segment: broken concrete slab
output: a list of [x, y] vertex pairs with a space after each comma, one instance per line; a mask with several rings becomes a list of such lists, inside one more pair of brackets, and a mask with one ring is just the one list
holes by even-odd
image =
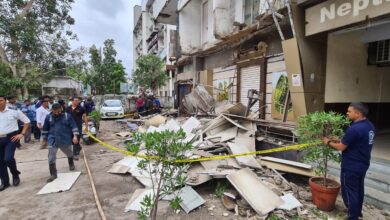
[[46, 184], [37, 194], [39, 195], [53, 193], [68, 191], [71, 188], [78, 178], [80, 176], [81, 172], [72, 172], [68, 173], [58, 173], [58, 178], [53, 181], [49, 183]]
[[238, 128], [236, 127], [232, 127], [224, 131], [219, 134], [221, 138], [221, 140], [219, 141], [224, 142], [229, 141], [235, 138], [236, 137]]
[[202, 85], [197, 85], [193, 91], [185, 96], [183, 100], [183, 104], [186, 109], [188, 113], [194, 113], [198, 110], [199, 110], [206, 113], [211, 111], [214, 107], [215, 106], [215, 102], [213, 98]]
[[125, 208], [124, 212], [133, 211], [141, 211], [141, 207], [142, 207], [141, 203], [146, 195], [153, 195], [153, 189], [136, 189], [132, 195], [130, 199]]
[[180, 130], [180, 125], [175, 121], [177, 120], [171, 119], [169, 120], [168, 120], [164, 127], [165, 127], [165, 130], [175, 131], [176, 132]]
[[234, 104], [232, 104], [228, 103], [224, 105], [219, 105], [218, 108], [216, 106], [216, 114], [221, 114], [225, 113], [235, 115], [241, 116], [245, 116], [246, 105], [245, 107], [241, 102]]
[[248, 130], [248, 129], [237, 122], [236, 122], [230, 118], [224, 115], [222, 115], [223, 118], [228, 121], [235, 126], [243, 130]]
[[202, 157], [210, 157], [214, 156], [214, 155], [206, 151], [202, 150], [192, 150], [192, 152], [194, 155], [198, 155]]
[[266, 157], [261, 157], [261, 160], [263, 160], [275, 162], [288, 165], [297, 167], [307, 169], [312, 169], [312, 166], [308, 164], [303, 163], [289, 160], [282, 159], [273, 157], [265, 156]]
[[256, 174], [248, 168], [244, 168], [232, 174], [227, 176], [227, 178], [230, 182], [240, 194], [251, 206], [259, 215], [263, 216], [270, 212], [279, 206], [283, 204], [283, 200], [276, 195], [273, 191], [268, 188], [261, 182]]
[[[234, 158], [238, 161], [238, 163], [241, 165], [250, 167], [258, 169], [262, 169], [260, 164], [257, 161], [253, 155], [249, 155], [245, 156], [239, 156]], [[235, 143], [228, 142], [228, 145], [231, 150], [233, 154], [239, 154], [251, 152], [244, 146], [240, 146]]]
[[145, 125], [148, 126], [153, 126], [157, 127], [160, 126], [160, 125], [165, 123], [166, 119], [167, 118], [161, 115], [157, 115], [145, 121]]
[[297, 174], [310, 177], [316, 176], [314, 170], [310, 170], [302, 168], [292, 166], [275, 162], [262, 160], [260, 161], [261, 165], [268, 167], [266, 168], [274, 169], [280, 171]]
[[185, 186], [185, 187], [181, 189], [179, 196], [182, 200], [182, 201], [180, 204], [180, 205], [186, 213], [188, 213], [194, 209], [204, 204], [205, 202], [205, 201], [193, 188], [189, 186]]
[[234, 167], [232, 168], [240, 169], [241, 167], [234, 158], [227, 158], [219, 160], [214, 160], [204, 161], [200, 162], [202, 165], [206, 170], [210, 170], [218, 168], [222, 165], [227, 166]]
[[130, 172], [130, 170], [135, 168], [136, 166], [137, 168], [138, 163], [140, 160], [139, 158], [129, 156], [131, 157], [126, 157], [123, 159], [115, 163], [107, 172], [111, 173], [120, 174], [124, 174], [128, 172]]
[[303, 205], [293, 196], [294, 195], [290, 193], [280, 197], [283, 201], [284, 203], [282, 205], [278, 206], [279, 209], [283, 209], [289, 211], [290, 211], [298, 207], [300, 207]]
[[[234, 141], [237, 146], [242, 146], [246, 147], [249, 151], [249, 152], [253, 152], [256, 151], [256, 144], [254, 134], [255, 133], [251, 134], [253, 133], [249, 131], [244, 133], [239, 133], [237, 137], [235, 137]], [[254, 137], [251, 137], [252, 136]]]
[[192, 117], [188, 118], [190, 119], [187, 119], [181, 127], [183, 130], [187, 135], [191, 133], [195, 129], [201, 125], [201, 124], [196, 118]]
[[206, 182], [212, 179], [212, 177], [206, 174], [199, 174], [206, 169], [199, 163], [193, 163], [191, 167], [188, 169], [187, 174], [187, 179], [186, 184], [192, 186], [196, 186]]
[[206, 174], [212, 176], [214, 178], [226, 178], [226, 176], [232, 174], [238, 170], [234, 169], [227, 169], [216, 168], [212, 169], [206, 170], [199, 172], [199, 174]]

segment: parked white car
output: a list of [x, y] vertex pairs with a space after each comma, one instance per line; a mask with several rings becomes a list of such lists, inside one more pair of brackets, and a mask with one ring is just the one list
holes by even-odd
[[121, 100], [116, 100], [112, 99], [110, 100], [105, 100], [102, 105], [100, 109], [100, 112], [102, 116], [102, 118], [123, 118], [124, 116], [124, 108], [122, 103]]

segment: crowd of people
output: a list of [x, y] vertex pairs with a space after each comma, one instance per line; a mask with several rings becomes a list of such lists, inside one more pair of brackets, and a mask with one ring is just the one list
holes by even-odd
[[[14, 96], [8, 96], [0, 95], [0, 178], [1, 180], [0, 191], [2, 191], [10, 186], [9, 180], [8, 169], [10, 170], [13, 178], [12, 182], [15, 187], [20, 184], [20, 172], [16, 167], [15, 153], [16, 149], [21, 147], [20, 141], [23, 137], [25, 143], [37, 141], [41, 143], [41, 149], [48, 149], [48, 157], [50, 176], [48, 182], [52, 181], [57, 178], [56, 161], [56, 155], [59, 148], [68, 157], [69, 169], [75, 170], [74, 160], [78, 160], [81, 149], [80, 140], [82, 132], [82, 125], [84, 122], [88, 130], [88, 115], [95, 109], [95, 105], [91, 96], [85, 99], [75, 96], [70, 99], [68, 103], [63, 100], [59, 100], [55, 101], [53, 97], [45, 95], [33, 101], [27, 99], [22, 102], [18, 102]], [[33, 135], [35, 140], [31, 140]]]
[[146, 95], [145, 93], [141, 93], [136, 100], [136, 108], [139, 115], [144, 116], [145, 116], [157, 113], [161, 113], [162, 106], [160, 100], [153, 95]]

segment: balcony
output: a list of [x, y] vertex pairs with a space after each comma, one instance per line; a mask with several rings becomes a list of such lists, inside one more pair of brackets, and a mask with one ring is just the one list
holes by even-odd
[[153, 13], [152, 14], [155, 19], [156, 22], [159, 23], [167, 24], [176, 25], [177, 21], [177, 12], [176, 14], [177, 6], [177, 0], [155, 0], [152, 5], [152, 9]]

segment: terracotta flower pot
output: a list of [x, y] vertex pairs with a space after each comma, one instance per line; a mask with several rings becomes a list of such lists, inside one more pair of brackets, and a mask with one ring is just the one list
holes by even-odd
[[322, 177], [313, 177], [309, 179], [309, 184], [311, 189], [313, 202], [317, 207], [319, 209], [323, 211], [331, 211], [335, 208], [335, 204], [340, 188], [340, 184], [336, 181], [329, 179], [327, 179], [327, 186], [326, 188], [323, 184], [324, 178]]

